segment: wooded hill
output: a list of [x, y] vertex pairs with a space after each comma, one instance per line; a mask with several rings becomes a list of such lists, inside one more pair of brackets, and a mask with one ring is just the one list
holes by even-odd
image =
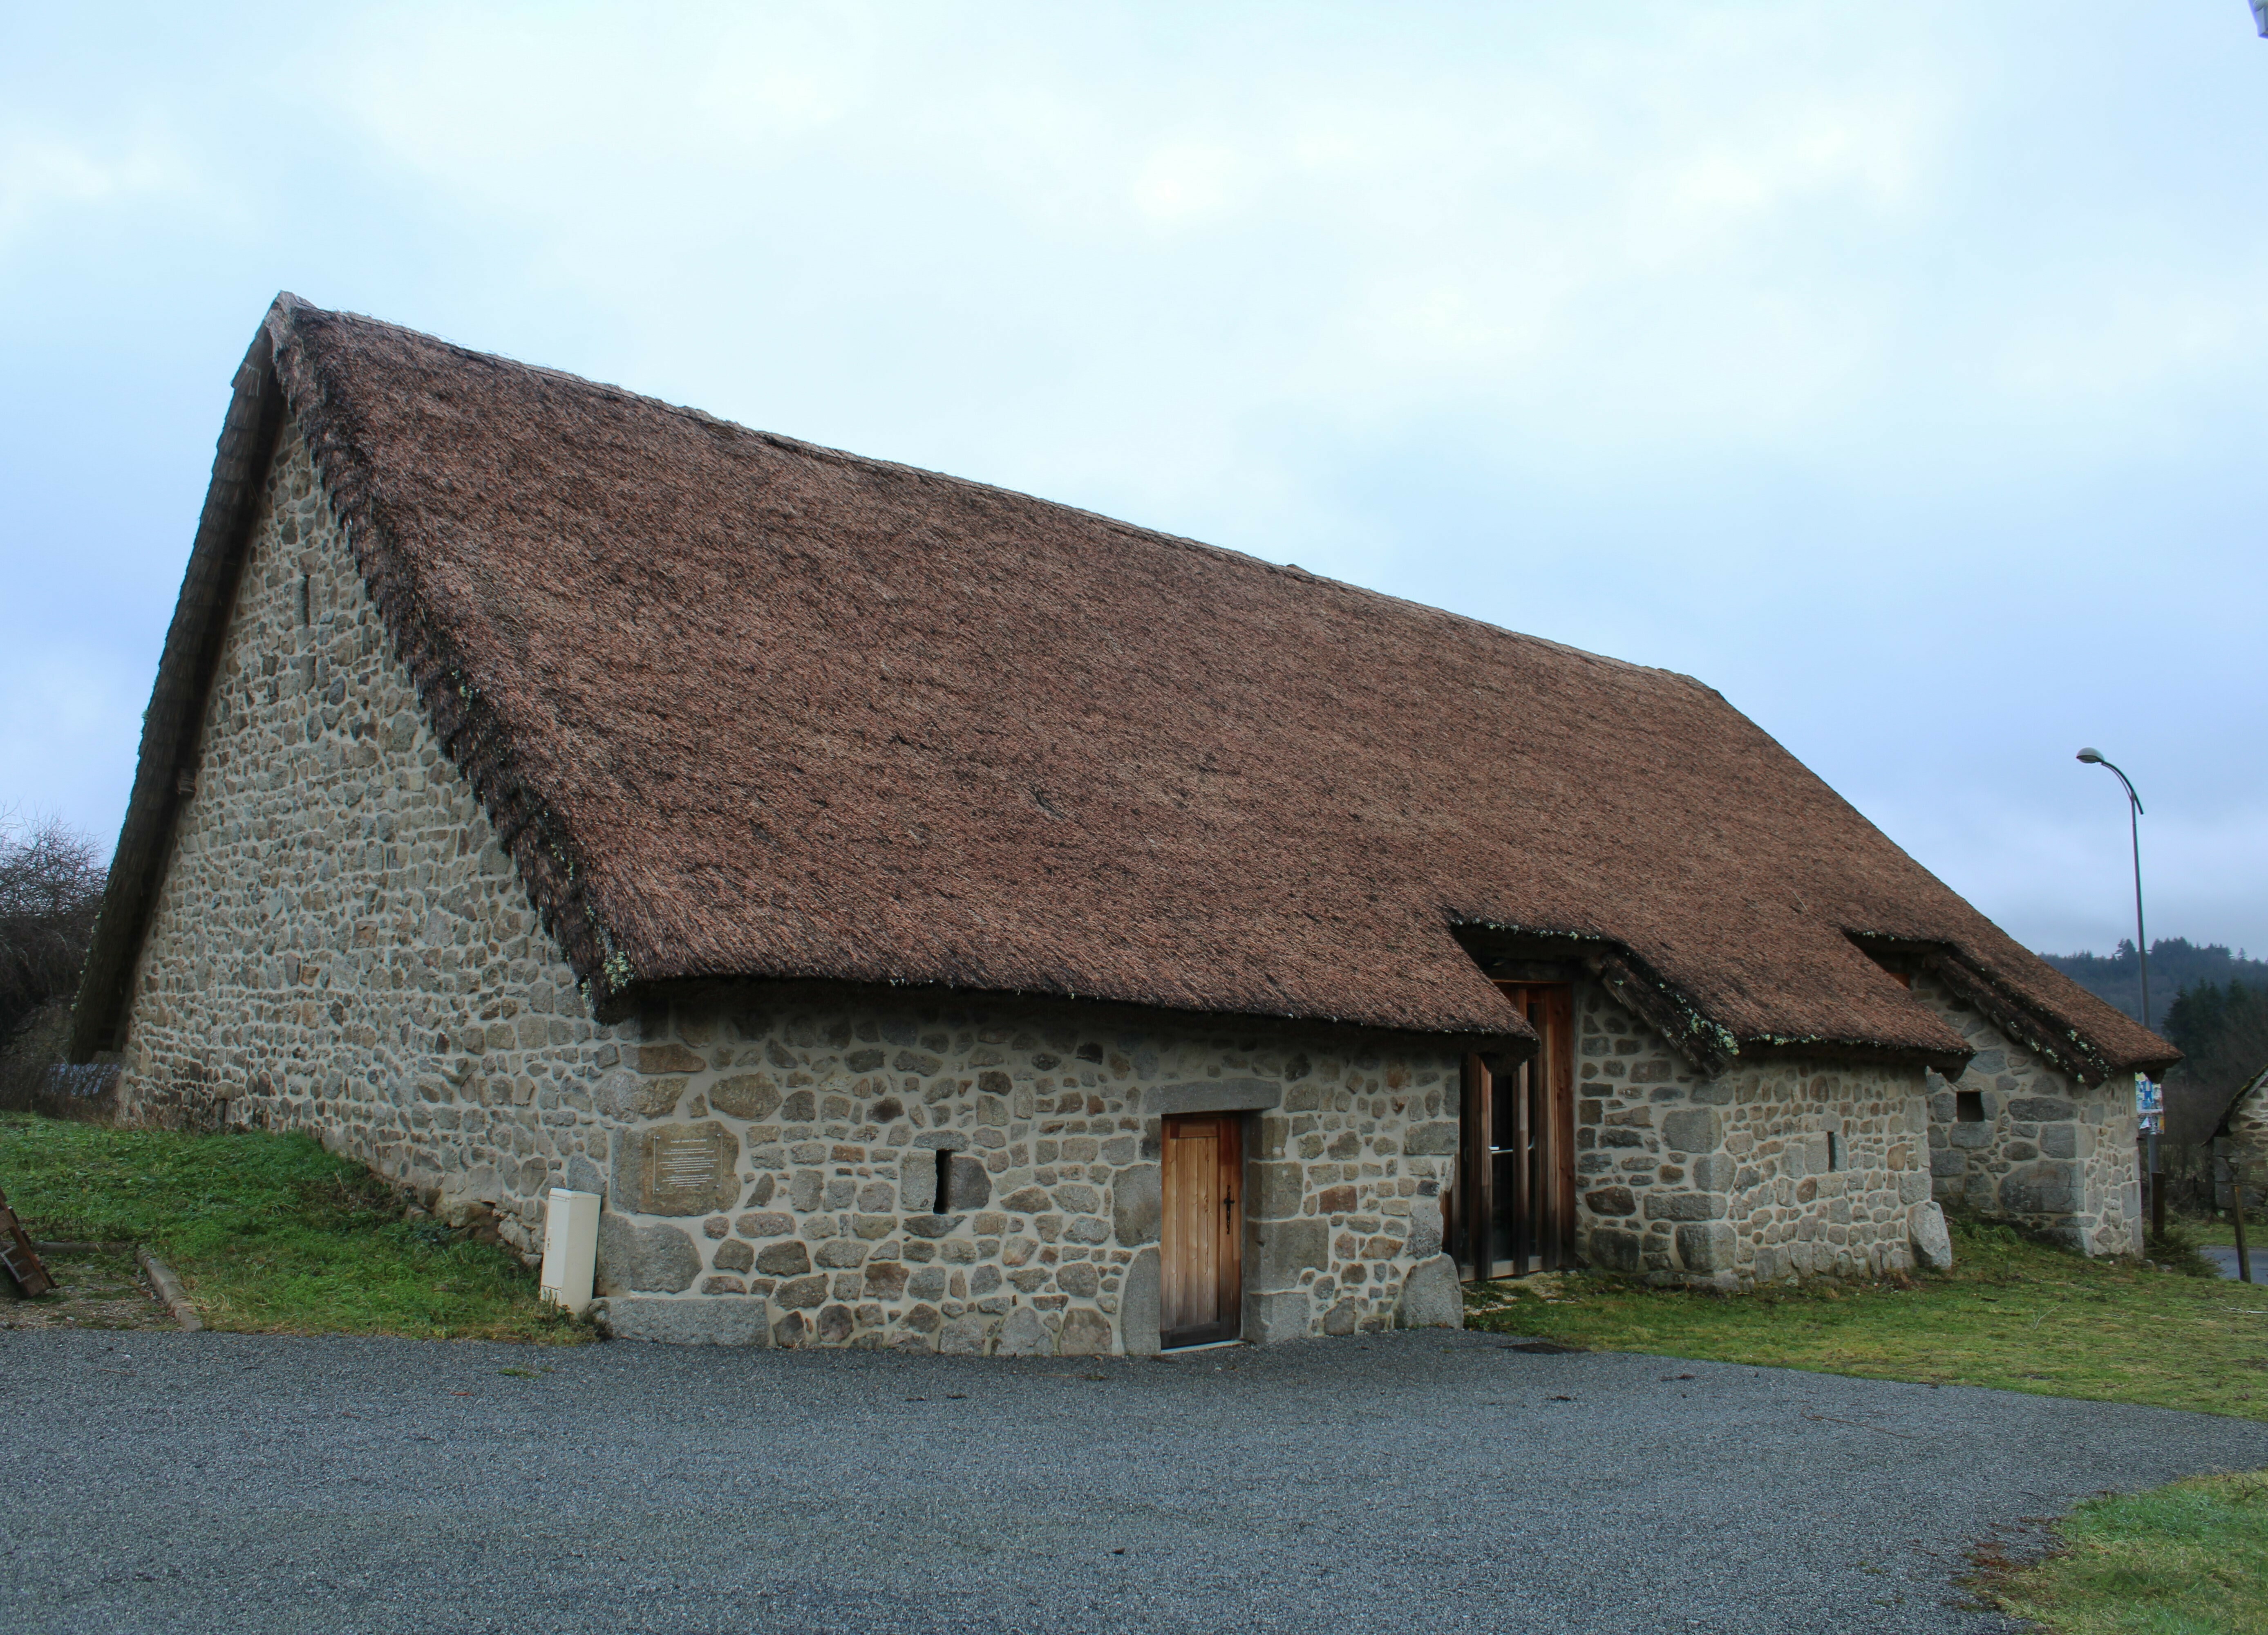
[[[2168, 1075], [2168, 1084], [2186, 1084], [2213, 1091], [2232, 1091], [2268, 1064], [2268, 961], [2249, 958], [2221, 945], [2194, 946], [2183, 938], [2154, 940], [2149, 954], [2151, 1009], [2156, 1028], [2184, 1053], [2184, 1061]], [[2110, 957], [2087, 954], [2041, 956], [2074, 981], [2140, 1020], [2140, 964], [2132, 940], [2123, 940]]]
[[2268, 988], [2268, 960], [2252, 959], [2223, 945], [2194, 945], [2182, 938], [2154, 939], [2148, 953], [2152, 1017], [2140, 1015], [2140, 963], [2132, 939], [2122, 939], [2110, 957], [2087, 953], [2061, 955], [2043, 953], [2040, 957], [2083, 987], [2146, 1024], [2162, 1029], [2177, 996], [2190, 989], [2208, 984], [2223, 986], [2234, 981], [2250, 988]]

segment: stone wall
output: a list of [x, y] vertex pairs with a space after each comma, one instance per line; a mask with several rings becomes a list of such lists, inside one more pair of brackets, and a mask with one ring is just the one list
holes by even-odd
[[503, 1235], [525, 1250], [535, 1246], [542, 1194], [576, 1159], [606, 1161], [611, 1132], [592, 1107], [588, 1086], [634, 1030], [594, 1026], [468, 783], [442, 753], [381, 625], [295, 427], [286, 425], [267, 481], [202, 725], [194, 796], [185, 800], [134, 978], [121, 1057], [127, 1116], [149, 1123], [210, 1127], [227, 1122], [308, 1130], [458, 1216], [488, 1204], [500, 1213]]
[[1945, 1204], [2057, 1234], [2089, 1255], [2139, 1253], [2144, 1231], [2135, 1145], [2139, 1123], [2131, 1079], [2115, 1077], [2101, 1086], [2085, 1087], [2012, 1043], [1981, 1014], [1925, 969], [1913, 976], [1913, 992], [1967, 1039], [1977, 1053], [1957, 1079], [1930, 1073], [1930, 1140], [1934, 1196]]
[[1702, 1075], [1594, 983], [1576, 989], [1578, 1247], [1592, 1265], [1725, 1290], [1798, 1276], [1873, 1274], [1911, 1265], [1917, 1210], [1930, 1210], [1924, 1070], [1780, 1062], [1738, 1066], [1714, 1079]]
[[2225, 1118], [2229, 1132], [2228, 1139], [2246, 1162], [2257, 1163], [2268, 1159], [2268, 1074], [2262, 1074], [2240, 1091], [2227, 1108]]
[[602, 1225], [601, 1288], [619, 1331], [1011, 1354], [1157, 1350], [1160, 1119], [1169, 1113], [1235, 1109], [1246, 1113], [1245, 1334], [1256, 1341], [1385, 1328], [1395, 1321], [1405, 1279], [1440, 1251], [1438, 1193], [1454, 1160], [1458, 1053], [1442, 1045], [1405, 1042], [1398, 1051], [1345, 1031], [1263, 1023], [1225, 1024], [1102, 1005], [967, 998], [952, 1000], [749, 988], [687, 998], [644, 1016], [639, 1043], [596, 1085], [599, 1105], [620, 1122]]

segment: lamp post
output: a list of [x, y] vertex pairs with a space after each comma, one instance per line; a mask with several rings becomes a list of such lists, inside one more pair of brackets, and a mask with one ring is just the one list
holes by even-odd
[[[2147, 974], [2147, 952], [2139, 848], [2139, 817], [2145, 810], [2133, 786], [2124, 773], [2091, 746], [2079, 750], [2076, 759], [2087, 764], [2104, 766], [2118, 777], [2130, 802], [2130, 830], [2134, 878], [2137, 924], [2136, 947], [2139, 968], [2142, 1021], [2145, 1027], [2150, 1027], [2151, 1014]], [[2161, 1238], [2165, 1230], [2162, 1177], [2158, 1162], [2158, 1131], [2154, 1128], [2147, 1132], [2147, 1144], [2151, 1216], [2154, 1232]]]

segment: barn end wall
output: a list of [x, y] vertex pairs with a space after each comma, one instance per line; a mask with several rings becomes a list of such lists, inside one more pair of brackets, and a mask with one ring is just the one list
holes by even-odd
[[[2116, 1076], [2090, 1088], [2045, 1064], [2007, 1038], [1977, 1010], [1926, 969], [1913, 976], [1913, 992], [1967, 1039], [1976, 1053], [1958, 1079], [1929, 1074], [1931, 1161], [1934, 1194], [1943, 1204], [2052, 1234], [2089, 1255], [2138, 1254], [2143, 1249], [2143, 1224], [2135, 1147], [2139, 1123], [2131, 1078]], [[1970, 1117], [1962, 1116], [1962, 1092], [1974, 1094]]]
[[1813, 1275], [1871, 1275], [1913, 1265], [1917, 1212], [1929, 1209], [1926, 1086], [1923, 1068], [1781, 1061], [1734, 1067], [1715, 1079], [1703, 1075], [1596, 983], [1580, 983], [1576, 990], [1578, 1246], [1585, 1259], [1600, 1269], [1726, 1289]]
[[[1246, 1334], [1258, 1340], [1379, 1327], [1396, 1320], [1409, 1274], [1440, 1256], [1439, 1189], [1454, 1160], [1458, 1047], [1317, 1027], [1233, 1023], [1050, 1001], [932, 1002], [749, 990], [676, 1005], [609, 1027], [594, 1023], [468, 782], [444, 754], [390, 645], [295, 427], [286, 426], [267, 481], [204, 719], [196, 772], [136, 968], [121, 1049], [125, 1116], [151, 1125], [302, 1129], [427, 1197], [452, 1221], [494, 1214], [502, 1236], [526, 1253], [541, 1248], [544, 1193], [561, 1183], [606, 1194], [600, 1276], [618, 1329], [660, 1337], [1025, 1351], [1154, 1350], [1160, 1119], [1173, 1110], [1242, 1110], [1247, 1128]], [[967, 1165], [965, 1207], [932, 1215], [939, 1150]], [[686, 1154], [705, 1141], [713, 1164], [701, 1208], [686, 1214]]]

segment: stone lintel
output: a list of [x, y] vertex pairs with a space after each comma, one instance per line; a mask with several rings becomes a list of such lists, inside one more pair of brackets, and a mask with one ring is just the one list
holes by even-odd
[[1158, 1116], [1187, 1114], [1276, 1109], [1282, 1102], [1283, 1093], [1280, 1082], [1246, 1078], [1202, 1080], [1152, 1086], [1143, 1093], [1142, 1109], [1145, 1116]]

